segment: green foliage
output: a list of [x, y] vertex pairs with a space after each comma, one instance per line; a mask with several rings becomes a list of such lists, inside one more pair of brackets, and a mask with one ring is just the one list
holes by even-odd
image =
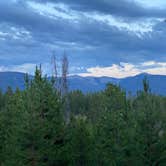
[[136, 97], [127, 97], [125, 91], [118, 86], [109, 83], [104, 91], [91, 94], [84, 94], [79, 91], [75, 91], [68, 94], [71, 117], [69, 123], [65, 123], [64, 99], [55, 87], [54, 84], [56, 80], [53, 79], [49, 81], [47, 78], [42, 76], [41, 68], [36, 68], [34, 79], [30, 79], [26, 74], [25, 81], [26, 88], [23, 92], [18, 89], [14, 91], [9, 87], [5, 93], [0, 92], [0, 166], [115, 166], [158, 166], [162, 166], [166, 165], [166, 97], [158, 96], [151, 94], [147, 78], [143, 79], [143, 91], [139, 92]]
[[69, 165], [76, 166], [78, 166], [91, 165], [93, 161], [92, 158], [92, 149], [93, 149], [92, 145], [93, 135], [90, 124], [87, 121], [87, 120], [86, 116], [77, 116], [73, 118], [69, 126], [68, 131], [67, 139], [68, 141], [67, 145], [68, 147], [68, 152], [70, 152], [69, 157]]

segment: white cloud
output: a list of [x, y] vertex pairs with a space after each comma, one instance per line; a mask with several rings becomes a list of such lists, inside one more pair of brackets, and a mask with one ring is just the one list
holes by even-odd
[[0, 36], [4, 37], [7, 36], [8, 33], [0, 32]]
[[2, 32], [0, 30], [0, 40], [5, 40], [6, 36], [7, 38], [8, 33]]
[[166, 8], [166, 1], [164, 0], [135, 0], [136, 2], [140, 4], [144, 7], [148, 7], [159, 8], [163, 9]]
[[144, 62], [140, 65], [147, 67], [145, 66], [151, 66], [156, 64], [156, 62], [154, 61], [146, 61], [148, 62]]
[[124, 31], [132, 33], [138, 36], [138, 37], [142, 37], [144, 35], [153, 31], [153, 27], [159, 22], [162, 20], [158, 18], [156, 18], [138, 19], [131, 21], [125, 20], [124, 18], [120, 17], [116, 17], [112, 15], [98, 12], [88, 12], [78, 11], [71, 9], [68, 5], [61, 3], [47, 3], [43, 4], [31, 1], [28, 1], [27, 3], [29, 7], [30, 7], [36, 12], [42, 15], [49, 17], [53, 19], [62, 19], [67, 20], [72, 22], [70, 23], [80, 23], [82, 20], [93, 21], [91, 22], [96, 21], [96, 22], [105, 24], [111, 27], [114, 27]]
[[92, 50], [97, 48], [95, 46], [87, 45], [89, 44], [84, 44], [73, 42], [72, 42], [56, 41], [52, 43], [46, 43], [45, 45], [49, 47], [50, 48], [52, 49], [50, 50], [54, 50], [58, 49], [64, 51], [64, 47], [65, 49], [66, 50], [72, 50], [79, 51]]
[[27, 40], [31, 38], [32, 38], [31, 33], [23, 28], [19, 28], [15, 27], [12, 26], [12, 27], [9, 26], [4, 29], [0, 31], [0, 39], [3, 40], [10, 39], [8, 38], [15, 40]]
[[152, 61], [149, 61], [141, 63], [142, 66], [147, 67], [151, 66], [158, 67], [162, 67], [166, 68], [166, 62], [160, 62]]
[[[130, 63], [126, 63], [122, 62], [119, 64], [114, 64], [108, 67], [102, 67], [96, 66], [98, 67], [92, 67], [87, 69], [87, 72], [83, 73], [76, 74], [77, 75], [85, 77], [90, 76], [96, 77], [100, 77], [104, 76], [118, 78], [123, 78], [127, 77], [134, 76], [141, 73], [147, 73], [155, 75], [166, 75], [166, 62], [159, 62], [151, 61], [147, 61], [147, 62], [135, 64]], [[0, 66], [0, 72], [10, 71], [15, 72], [20, 72], [27, 73], [33, 75], [37, 64], [38, 67], [41, 64], [25, 63], [25, 64], [17, 65], [4, 66]], [[53, 69], [53, 67], [51, 63], [43, 63], [42, 66], [42, 72], [43, 74], [52, 75]], [[86, 70], [84, 69], [86, 68], [82, 67], [77, 68], [73, 66], [68, 69], [73, 73], [76, 71], [79, 72], [77, 71]], [[58, 70], [59, 71], [60, 70], [59, 65]], [[68, 73], [71, 75], [76, 75], [74, 74], [72, 74]], [[59, 72], [58, 72], [59, 74], [61, 73]], [[152, 67], [151, 65], [152, 63]]]
[[144, 70], [144, 72], [154, 75], [166, 75], [166, 67], [155, 67], [157, 68], [152, 68]]
[[95, 12], [91, 13], [87, 13], [85, 14], [87, 17], [95, 20], [108, 25], [111, 26], [118, 28], [119, 30], [123, 30], [128, 32], [132, 32], [136, 34], [136, 35], [140, 37], [145, 34], [153, 31], [153, 27], [157, 22], [161, 21], [160, 19], [156, 19], [150, 18], [142, 20], [133, 21], [129, 22], [130, 21], [125, 21], [124, 19], [120, 17], [116, 17], [111, 15], [102, 14], [100, 13]]
[[66, 5], [62, 3], [47, 3], [43, 4], [31, 1], [27, 2], [28, 6], [35, 10], [35, 12], [37, 12], [42, 15], [47, 16], [51, 18], [61, 18], [69, 20], [75, 20], [79, 19], [79, 15], [78, 15]]
[[119, 78], [127, 77], [136, 75], [140, 73], [140, 71], [131, 64], [126, 63], [126, 64], [121, 65], [113, 64], [112, 66], [108, 67], [95, 67], [89, 68], [87, 69], [87, 73], [82, 73], [78, 75], [85, 77], [88, 76], [100, 77], [103, 76]]
[[[166, 75], [166, 62], [162, 62], [148, 61], [149, 62], [140, 63], [135, 65], [130, 63], [126, 63], [114, 64], [112, 66], [106, 67], [96, 67], [88, 68], [86, 73], [81, 73], [77, 75], [79, 75], [84, 77], [89, 76], [100, 77], [104, 76], [118, 78], [123, 78], [131, 76], [134, 76], [141, 73], [146, 73], [155, 75]], [[151, 66], [152, 65], [154, 66]]]
[[[37, 65], [39, 68], [40, 64], [28, 63], [24, 63], [26, 64], [16, 65], [4, 66], [0, 66], [0, 72], [5, 72], [9, 71], [14, 72], [18, 72], [27, 73], [33, 75], [36, 67]], [[43, 63], [44, 64], [41, 64], [42, 68], [42, 72], [45, 76], [45, 74], [51, 75], [50, 74], [52, 71], [52, 67], [50, 63]]]
[[4, 66], [0, 66], [0, 72], [10, 71], [15, 72], [21, 72], [31, 74], [34, 72], [36, 65], [37, 64], [26, 63], [25, 64], [17, 65]]

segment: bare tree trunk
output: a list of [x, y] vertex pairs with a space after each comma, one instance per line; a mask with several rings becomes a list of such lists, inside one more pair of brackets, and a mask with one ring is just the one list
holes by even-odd
[[58, 88], [58, 76], [57, 67], [56, 56], [54, 52], [51, 58], [51, 63], [53, 66], [53, 73], [52, 71], [53, 78], [54, 80], [53, 79], [54, 83], [55, 88], [59, 89]]
[[70, 121], [70, 109], [68, 95], [68, 84], [67, 80], [68, 70], [68, 59], [65, 53], [62, 60], [62, 69], [61, 84], [61, 97], [64, 99], [65, 113], [66, 122], [69, 123]]

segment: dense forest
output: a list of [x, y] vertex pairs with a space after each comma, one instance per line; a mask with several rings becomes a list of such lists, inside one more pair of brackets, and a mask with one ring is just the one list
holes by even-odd
[[62, 92], [55, 86], [56, 80], [54, 77], [50, 80], [42, 76], [41, 69], [37, 68], [33, 80], [26, 75], [25, 80], [26, 89], [21, 92], [18, 88], [15, 92], [9, 87], [5, 93], [0, 93], [0, 166], [162, 166], [166, 166], [166, 97], [152, 94], [147, 79], [143, 79], [143, 90], [138, 92], [136, 96], [126, 95], [126, 92], [118, 86], [112, 84], [108, 84], [105, 90], [96, 93], [84, 94], [80, 91], [74, 91], [66, 93]]

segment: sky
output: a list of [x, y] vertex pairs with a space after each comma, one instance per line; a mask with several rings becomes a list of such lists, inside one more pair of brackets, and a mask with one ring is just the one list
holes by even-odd
[[9, 71], [26, 72], [32, 75], [36, 65], [42, 64], [43, 73], [50, 75], [52, 72], [51, 55], [55, 54], [59, 68], [64, 51], [68, 57], [69, 61], [69, 75], [92, 76], [99, 77], [104, 76], [122, 78], [136, 75], [141, 73], [145, 73], [161, 75], [166, 75], [166, 0], [101, 0], [7, 0], [0, 0], [0, 72]]

